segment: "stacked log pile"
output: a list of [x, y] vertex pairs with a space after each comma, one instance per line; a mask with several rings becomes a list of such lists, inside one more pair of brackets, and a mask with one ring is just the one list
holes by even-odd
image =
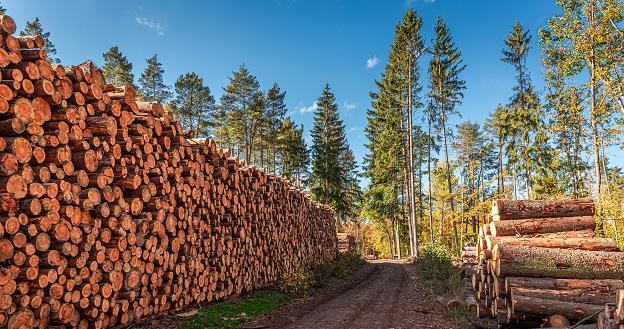
[[595, 237], [594, 203], [590, 200], [540, 201], [527, 201], [495, 200], [492, 209], [492, 222], [480, 227], [477, 246], [478, 264], [471, 280], [478, 301], [477, 316], [496, 318], [500, 324], [514, 326], [555, 326], [580, 320], [590, 316], [595, 323], [597, 312], [605, 308], [605, 303], [614, 303], [616, 290], [624, 288], [624, 252], [620, 252], [615, 240]]
[[147, 316], [215, 300], [271, 284], [301, 266], [310, 266], [333, 259], [338, 251], [332, 208], [312, 202], [309, 197], [280, 178], [246, 166], [210, 141], [187, 139], [179, 123], [158, 104], [138, 102], [132, 87], [115, 87], [106, 83], [101, 72], [90, 62], [75, 66], [51, 65], [46, 56], [42, 37], [14, 36], [15, 22], [8, 16], [0, 16], [0, 275], [0, 328], [19, 329], [38, 327], [101, 328], [125, 325]]
[[347, 233], [337, 233], [338, 245], [338, 250], [342, 253], [344, 253], [352, 250], [355, 249], [356, 245], [355, 237]]

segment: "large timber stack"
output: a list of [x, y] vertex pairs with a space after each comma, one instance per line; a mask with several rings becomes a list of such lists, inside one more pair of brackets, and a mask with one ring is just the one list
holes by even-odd
[[143, 317], [225, 297], [265, 286], [276, 281], [301, 266], [310, 266], [333, 259], [338, 252], [332, 208], [312, 202], [309, 197], [280, 178], [246, 166], [210, 141], [187, 139], [180, 125], [158, 104], [136, 102], [134, 89], [106, 84], [101, 72], [90, 62], [75, 66], [51, 65], [44, 52], [42, 37], [14, 36], [15, 22], [8, 15], [0, 18], [0, 328], [19, 329], [38, 327], [102, 328], [128, 324]]
[[495, 318], [500, 325], [536, 327], [540, 325], [553, 326], [576, 322], [590, 316], [590, 322], [596, 322], [596, 313], [605, 309], [605, 304], [614, 304], [616, 291], [624, 288], [624, 252], [620, 252], [615, 240], [595, 237], [594, 203], [590, 200], [571, 200], [559, 201], [495, 200], [492, 209], [492, 222], [480, 227], [477, 246], [478, 264], [472, 278], [472, 284], [478, 301], [477, 316]]

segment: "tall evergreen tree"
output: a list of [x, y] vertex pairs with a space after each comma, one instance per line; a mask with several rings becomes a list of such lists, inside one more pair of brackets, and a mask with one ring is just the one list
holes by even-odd
[[132, 72], [133, 66], [122, 53], [117, 46], [112, 46], [107, 52], [103, 54], [104, 62], [102, 70], [107, 82], [117, 86], [130, 85], [134, 87], [134, 76]]
[[263, 125], [265, 129], [263, 135], [266, 143], [270, 149], [270, 159], [266, 162], [271, 164], [274, 173], [277, 172], [278, 141], [283, 120], [287, 110], [286, 105], [284, 101], [285, 97], [285, 92], [282, 91], [276, 82], [271, 89], [268, 90], [266, 94], [266, 102], [265, 104], [266, 108], [264, 124]]
[[215, 117], [214, 113], [215, 109], [215, 101], [208, 86], [203, 85], [203, 79], [199, 77], [196, 73], [192, 72], [181, 75], [175, 83], [175, 88], [176, 96], [171, 104], [172, 110], [184, 127], [198, 137], [210, 137], [210, 128], [216, 124], [212, 121]]
[[[20, 32], [20, 36], [40, 36], [44, 39], [45, 43], [44, 48], [49, 58], [52, 63], [60, 63], [60, 60], [56, 57], [57, 51], [54, 44], [50, 39], [50, 32], [45, 32], [38, 16], [34, 20], [26, 22], [24, 30]], [[4, 14], [5, 10], [4, 8], [0, 7], [1, 14]]]
[[255, 76], [251, 74], [245, 65], [241, 65], [238, 71], [234, 72], [230, 78], [230, 82], [224, 89], [224, 93], [221, 97], [220, 111], [223, 118], [228, 124], [227, 131], [223, 133], [229, 144], [239, 150], [242, 148], [242, 152], [236, 152], [243, 155], [244, 160], [248, 163], [253, 163], [254, 145], [254, 141], [258, 135], [265, 110], [265, 97], [260, 89], [260, 85]]
[[163, 103], [171, 97], [170, 86], [165, 83], [163, 79], [164, 70], [161, 63], [159, 62], [156, 54], [155, 54], [147, 60], [147, 65], [138, 82], [140, 87], [139, 92], [144, 101], [155, 102]]
[[[466, 67], [461, 58], [461, 53], [452, 40], [450, 32], [442, 18], [438, 17], [435, 28], [435, 39], [431, 52], [432, 58], [430, 62], [429, 69], [431, 88], [430, 96], [432, 100], [432, 112], [436, 122], [438, 122], [442, 132], [446, 170], [447, 185], [449, 194], [449, 199], [451, 212], [454, 213], [455, 209], [451, 178], [452, 174], [448, 147], [449, 141], [452, 137], [452, 130], [448, 127], [449, 118], [457, 112], [455, 107], [463, 101], [463, 91], [465, 88], [465, 82], [460, 76]], [[454, 225], [455, 246], [457, 246], [458, 235]]]
[[281, 129], [282, 133], [280, 136], [279, 145], [281, 145], [282, 175], [290, 180], [299, 188], [307, 185], [308, 171], [310, 160], [309, 151], [303, 136], [304, 126], [297, 127], [288, 116], [282, 123]]
[[348, 178], [345, 174], [345, 169], [340, 161], [345, 159], [345, 153], [349, 147], [346, 142], [345, 127], [339, 116], [337, 103], [334, 95], [327, 83], [317, 102], [318, 107], [314, 114], [314, 123], [311, 133], [313, 144], [311, 148], [312, 164], [312, 171], [310, 179], [310, 187], [313, 198], [319, 202], [333, 206], [336, 210], [337, 219], [342, 222], [348, 217], [344, 207], [343, 188]]
[[524, 172], [526, 197], [532, 199], [531, 189], [532, 185], [532, 169], [535, 164], [533, 160], [538, 149], [535, 143], [535, 138], [542, 127], [540, 116], [541, 110], [538, 97], [530, 80], [530, 76], [526, 65], [526, 61], [530, 47], [531, 37], [528, 32], [520, 23], [515, 23], [505, 41], [505, 47], [502, 51], [503, 56], [501, 60], [512, 65], [516, 73], [516, 84], [513, 88], [514, 93], [511, 98], [510, 106], [514, 113], [509, 118], [517, 122], [515, 134], [520, 142], [519, 145], [519, 156], [521, 161], [512, 161], [525, 171]]

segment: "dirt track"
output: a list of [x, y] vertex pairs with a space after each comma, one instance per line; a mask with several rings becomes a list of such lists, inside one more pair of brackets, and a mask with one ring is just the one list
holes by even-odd
[[418, 278], [418, 272], [415, 265], [399, 261], [384, 260], [373, 262], [373, 270], [367, 278], [351, 288], [326, 300], [299, 307], [282, 314], [268, 323], [263, 323], [262, 328], [312, 329], [365, 328], [457, 328], [456, 324], [437, 306], [431, 297], [427, 295]]

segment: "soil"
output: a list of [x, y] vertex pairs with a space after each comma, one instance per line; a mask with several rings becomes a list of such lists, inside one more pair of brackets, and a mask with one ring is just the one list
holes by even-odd
[[317, 295], [307, 299], [296, 301], [279, 312], [254, 319], [241, 327], [246, 329], [263, 328], [306, 329], [373, 328], [387, 329], [418, 328], [459, 328], [458, 324], [451, 318], [443, 307], [435, 303], [435, 298], [430, 296], [420, 280], [417, 266], [409, 262], [396, 260], [370, 261], [363, 277], [352, 284], [324, 294]]

